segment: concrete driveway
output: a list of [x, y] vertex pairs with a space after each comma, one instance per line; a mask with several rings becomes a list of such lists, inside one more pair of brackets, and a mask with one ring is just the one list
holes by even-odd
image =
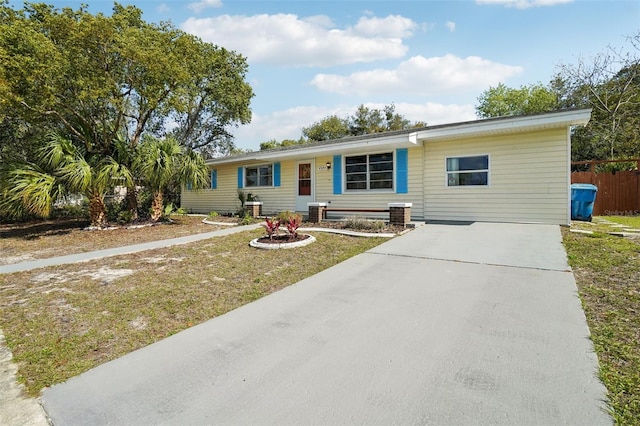
[[45, 391], [41, 400], [54, 425], [143, 424], [165, 425], [208, 424], [575, 424], [613, 424], [605, 409], [605, 390], [597, 378], [597, 362], [557, 226], [475, 223], [464, 225], [428, 224], [279, 292], [90, 371]]

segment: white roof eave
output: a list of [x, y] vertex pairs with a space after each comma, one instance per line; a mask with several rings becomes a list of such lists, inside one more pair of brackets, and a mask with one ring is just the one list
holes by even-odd
[[331, 143], [323, 145], [305, 147], [304, 145], [289, 150], [259, 151], [247, 155], [235, 157], [223, 157], [206, 161], [208, 165], [220, 164], [241, 163], [270, 160], [305, 158], [312, 156], [342, 154], [353, 152], [360, 152], [364, 150], [393, 149], [415, 146], [419, 143], [415, 133], [406, 134], [380, 138], [363, 139], [344, 142]]
[[578, 109], [527, 116], [509, 117], [438, 126], [413, 132], [396, 135], [371, 135], [371, 137], [341, 142], [337, 141], [331, 143], [308, 146], [303, 145], [290, 149], [267, 151], [259, 151], [245, 155], [232, 157], [224, 157], [208, 160], [207, 164], [211, 165], [268, 161], [273, 161], [281, 159], [303, 159], [321, 155], [329, 155], [385, 149], [393, 149], [416, 146], [430, 141], [452, 139], [466, 137], [494, 135], [537, 130], [585, 125], [589, 122], [591, 115], [591, 109]]
[[562, 113], [556, 113], [545, 115], [527, 116], [501, 120], [489, 121], [480, 121], [455, 125], [432, 129], [427, 129], [419, 131], [417, 137], [424, 142], [432, 140], [438, 140], [477, 136], [483, 136], [519, 132], [524, 132], [552, 128], [567, 127], [581, 125], [585, 125], [589, 122], [591, 114], [591, 109], [584, 109], [580, 110], [573, 110]]

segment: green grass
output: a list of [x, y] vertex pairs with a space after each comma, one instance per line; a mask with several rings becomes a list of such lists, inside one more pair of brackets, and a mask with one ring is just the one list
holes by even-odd
[[[563, 233], [563, 239], [576, 280], [592, 338], [600, 363], [600, 377], [607, 388], [611, 414], [618, 425], [640, 424], [640, 241], [622, 238], [598, 232], [592, 235], [572, 233], [565, 229]], [[605, 219], [613, 220], [610, 216]]]
[[19, 380], [24, 383], [29, 395], [36, 396], [43, 387], [58, 383], [98, 365], [224, 313], [290, 285], [371, 248], [386, 240], [382, 238], [358, 238], [322, 233], [314, 234], [317, 242], [301, 248], [286, 250], [260, 250], [249, 247], [248, 241], [264, 234], [262, 229], [208, 240], [197, 243], [83, 263], [0, 276], [0, 325], [19, 368]]
[[603, 216], [603, 218], [609, 221], [628, 226], [635, 229], [640, 229], [640, 216]]

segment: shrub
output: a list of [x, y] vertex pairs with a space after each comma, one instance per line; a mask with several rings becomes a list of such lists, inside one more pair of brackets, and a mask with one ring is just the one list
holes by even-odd
[[55, 207], [52, 211], [51, 218], [56, 219], [67, 219], [71, 218], [76, 219], [81, 219], [88, 218], [88, 204], [84, 202], [80, 204], [69, 204], [63, 205], [59, 207]]
[[118, 213], [117, 218], [117, 223], [122, 225], [125, 224], [132, 222], [133, 218], [133, 215], [131, 211], [127, 210], [123, 210]]
[[295, 215], [296, 214], [288, 210], [285, 210], [278, 213], [277, 218], [282, 222], [280, 223], [285, 223], [289, 218]]
[[210, 219], [214, 219], [218, 217], [219, 215], [219, 213], [215, 211], [211, 211], [208, 215], [209, 220]]
[[285, 226], [286, 224], [287, 231], [292, 239], [296, 239], [298, 234], [297, 235], [297, 231], [301, 223], [302, 219], [300, 215], [296, 214], [290, 216], [289, 217], [285, 222]]
[[247, 213], [245, 211], [244, 216], [239, 216], [238, 224], [241, 225], [248, 225], [253, 223], [254, 222], [254, 218]]
[[344, 223], [344, 227], [350, 229], [366, 231], [380, 231], [384, 229], [386, 224], [381, 220], [369, 220], [358, 216], [354, 216], [346, 219]]
[[266, 219], [265, 217], [265, 223], [264, 225], [270, 240], [271, 239], [273, 238], [273, 235], [277, 235], [279, 228], [281, 224], [281, 221], [275, 217], [271, 218], [267, 217]]

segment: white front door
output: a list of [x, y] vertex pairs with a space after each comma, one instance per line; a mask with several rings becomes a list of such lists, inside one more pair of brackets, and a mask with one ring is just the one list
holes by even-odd
[[309, 160], [307, 161], [301, 161], [297, 163], [296, 170], [296, 211], [301, 212], [308, 212], [308, 208], [307, 203], [315, 201], [315, 187], [314, 183], [315, 179], [314, 164], [314, 160]]

